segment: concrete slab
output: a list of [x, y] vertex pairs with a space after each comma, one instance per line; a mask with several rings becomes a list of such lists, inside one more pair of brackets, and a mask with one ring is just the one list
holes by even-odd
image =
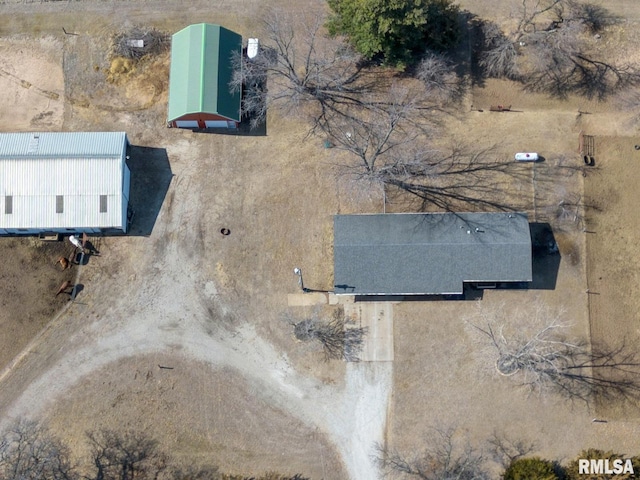
[[363, 349], [360, 356], [360, 361], [394, 361], [393, 322], [393, 304], [390, 302], [359, 302], [357, 303], [349, 303], [344, 305], [345, 315], [353, 319], [356, 326], [369, 328], [364, 340]]
[[311, 292], [307, 293], [302, 293], [288, 294], [288, 306], [305, 306], [324, 305], [328, 303], [328, 298], [326, 293], [320, 292]]
[[351, 295], [337, 295], [332, 292], [328, 292], [329, 300], [329, 304], [332, 305], [342, 304], [343, 305], [349, 303], [354, 303], [355, 299], [355, 296]]

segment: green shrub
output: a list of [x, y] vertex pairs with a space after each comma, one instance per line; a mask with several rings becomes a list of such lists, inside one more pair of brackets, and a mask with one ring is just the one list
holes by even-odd
[[557, 469], [553, 462], [536, 457], [522, 458], [512, 461], [503, 476], [503, 480], [561, 480], [561, 477], [556, 473]]
[[[625, 457], [624, 455], [617, 454], [611, 451], [606, 451], [595, 449], [589, 449], [581, 452], [573, 461], [569, 463], [565, 470], [567, 480], [607, 480], [613, 478], [617, 480], [627, 480], [640, 478], [640, 457]], [[610, 468], [613, 468], [613, 460], [619, 459], [626, 460], [627, 458], [631, 459], [633, 466], [634, 474], [628, 473], [614, 475], [608, 474], [579, 474], [579, 459], [608, 459], [610, 462]]]

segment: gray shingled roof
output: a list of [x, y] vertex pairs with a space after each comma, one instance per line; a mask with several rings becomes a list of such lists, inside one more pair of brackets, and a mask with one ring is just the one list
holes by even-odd
[[424, 294], [458, 294], [463, 292], [463, 282], [532, 282], [532, 264], [531, 241], [527, 215], [523, 213], [427, 213], [414, 214], [335, 215], [334, 220], [334, 288], [336, 294], [383, 295]]

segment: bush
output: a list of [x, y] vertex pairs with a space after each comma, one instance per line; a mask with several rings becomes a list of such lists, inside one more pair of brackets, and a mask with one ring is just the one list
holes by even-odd
[[503, 480], [561, 480], [562, 477], [558, 475], [556, 466], [553, 462], [536, 457], [522, 458], [513, 460], [503, 475]]
[[579, 459], [609, 459], [610, 468], [613, 468], [613, 460], [619, 459], [625, 461], [629, 457], [609, 451], [605, 451], [596, 449], [589, 449], [581, 452], [566, 468], [566, 480], [603, 480], [615, 477], [618, 480], [627, 480], [640, 478], [640, 457], [631, 457], [634, 473], [619, 474], [614, 476], [607, 474], [579, 474]]

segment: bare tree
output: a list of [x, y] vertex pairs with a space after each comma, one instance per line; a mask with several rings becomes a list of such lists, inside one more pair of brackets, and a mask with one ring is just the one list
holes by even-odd
[[515, 80], [519, 80], [521, 77], [518, 64], [518, 58], [519, 52], [516, 46], [517, 42], [512, 39], [507, 37], [495, 22], [487, 21], [482, 21], [480, 28], [480, 32], [482, 39], [480, 47], [481, 51], [479, 62], [485, 76], [498, 78], [503, 77]]
[[621, 19], [617, 16], [598, 4], [576, 0], [565, 0], [555, 6], [555, 13], [557, 18], [561, 20], [568, 18], [581, 23], [587, 28], [590, 33], [596, 34], [608, 27], [620, 23]]
[[496, 368], [501, 375], [512, 376], [517, 375], [522, 384], [537, 392], [551, 391], [562, 395], [571, 400], [578, 399], [590, 404], [596, 397], [600, 399], [635, 398], [640, 394], [640, 361], [634, 351], [628, 348], [624, 343], [614, 348], [606, 346], [589, 346], [587, 342], [579, 339], [568, 339], [563, 333], [567, 326], [559, 322], [557, 318], [547, 312], [537, 312], [537, 316], [548, 316], [548, 325], [531, 335], [523, 336], [504, 336], [504, 325], [496, 328], [490, 324], [485, 327], [475, 326], [479, 332], [488, 337], [496, 351]]
[[416, 77], [424, 84], [427, 96], [430, 100], [446, 104], [452, 101], [459, 100], [464, 94], [466, 90], [466, 86], [463, 80], [456, 74], [453, 64], [445, 55], [433, 52], [428, 52], [419, 63], [416, 69]]
[[494, 459], [504, 467], [502, 468], [506, 468], [515, 461], [533, 452], [536, 448], [534, 444], [523, 441], [510, 438], [503, 435], [498, 435], [495, 431], [488, 441], [492, 447]]
[[248, 120], [250, 128], [254, 129], [266, 121], [268, 100], [267, 93], [267, 68], [268, 64], [274, 62], [272, 58], [271, 51], [264, 48], [257, 59], [251, 59], [247, 57], [241, 52], [234, 52], [231, 59], [232, 67], [232, 78], [229, 86], [232, 93], [242, 93], [241, 112], [241, 116], [244, 121]]
[[294, 113], [314, 119], [320, 118], [327, 112], [342, 112], [344, 108], [361, 104], [360, 95], [380, 84], [380, 79], [366, 71], [358, 55], [340, 39], [330, 39], [324, 32], [324, 17], [319, 14], [300, 17], [284, 11], [273, 9], [268, 13], [263, 21], [264, 32], [263, 36], [264, 44], [257, 56], [252, 59], [242, 57], [234, 59], [234, 72], [230, 87], [237, 91], [243, 87], [248, 95], [244, 102], [243, 113], [251, 113], [260, 121], [264, 121], [267, 109], [273, 105], [289, 114]]
[[376, 459], [381, 469], [387, 474], [393, 472], [402, 474], [406, 477], [412, 477], [427, 480], [487, 480], [492, 477], [483, 469], [484, 458], [466, 442], [456, 442], [453, 429], [434, 429], [434, 433], [430, 437], [429, 446], [422, 454], [408, 457], [380, 445], [376, 445]]
[[90, 442], [92, 462], [95, 468], [93, 472], [87, 479], [104, 480], [132, 480], [142, 478], [155, 479], [166, 469], [167, 460], [164, 454], [159, 451], [157, 442], [143, 433], [131, 431], [121, 432], [105, 429], [95, 432], [88, 432], [87, 436]]
[[[244, 88], [244, 110], [254, 126], [263, 120], [269, 107], [274, 105], [310, 119], [310, 134], [321, 136], [327, 144], [349, 153], [354, 161], [339, 160], [340, 172], [383, 188], [395, 188], [419, 198], [424, 206], [433, 205], [439, 208], [451, 209], [464, 204], [505, 210], [510, 208], [500, 189], [521, 172], [518, 167], [490, 155], [489, 149], [466, 149], [455, 147], [449, 152], [443, 152], [431, 146], [429, 138], [437, 128], [437, 120], [444, 104], [464, 91], [464, 83], [458, 79], [450, 63], [440, 55], [428, 54], [415, 72], [424, 88], [406, 84], [402, 87], [362, 63], [348, 46], [325, 36], [322, 29], [323, 17], [315, 16], [302, 22], [281, 11], [273, 10], [265, 19], [264, 47], [254, 59], [237, 57], [232, 89]], [[505, 178], [498, 178], [501, 171]]]
[[516, 31], [516, 40], [519, 41], [524, 34], [534, 32], [538, 30], [538, 20], [546, 14], [556, 12], [558, 8], [565, 0], [522, 0], [519, 16], [519, 22]]
[[[324, 29], [325, 17], [319, 13], [299, 16], [277, 9], [271, 9], [263, 20], [263, 43], [258, 54], [252, 59], [238, 55], [233, 58], [233, 76], [229, 87], [234, 91], [243, 90], [243, 113], [263, 122], [269, 107], [276, 107], [290, 115], [294, 113], [311, 121], [311, 130], [323, 132], [327, 125], [341, 116], [361, 118], [363, 112], [387, 107], [393, 109], [400, 103], [392, 86], [393, 75], [389, 72], [366, 63], [350, 46], [339, 38], [327, 36]], [[453, 66], [444, 56], [433, 53], [426, 55], [416, 74], [427, 88], [422, 96], [428, 100], [426, 108], [455, 98], [464, 92], [464, 84], [453, 71]], [[415, 91], [411, 104], [415, 112], [416, 98]]]
[[505, 210], [522, 208], [521, 202], [509, 203], [504, 197], [502, 188], [523, 173], [521, 168], [492, 154], [491, 150], [453, 147], [449, 152], [434, 148], [430, 139], [437, 127], [438, 118], [446, 103], [464, 92], [465, 84], [458, 79], [450, 63], [441, 55], [427, 54], [415, 73], [424, 85], [420, 88], [407, 82], [401, 87], [386, 75], [365, 66], [348, 46], [333, 38], [327, 38], [322, 30], [323, 18], [318, 15], [299, 21], [283, 11], [272, 10], [265, 20], [264, 47], [253, 60], [239, 56], [235, 60], [234, 77], [230, 87], [244, 90], [243, 110], [254, 126], [263, 121], [271, 105], [310, 119], [310, 135], [321, 136], [327, 144], [349, 153], [353, 161], [338, 157], [340, 172], [368, 182], [379, 188], [409, 193], [420, 200], [422, 208], [430, 206], [449, 210], [463, 206]]
[[[347, 114], [327, 115], [317, 124], [332, 146], [349, 153], [354, 161], [346, 161], [338, 156], [338, 172], [361, 181], [367, 181], [378, 187], [406, 192], [419, 199], [423, 209], [432, 206], [447, 210], [478, 207], [496, 210], [515, 210], [526, 206], [515, 189], [505, 188], [517, 181], [530, 182], [530, 174], [523, 166], [506, 160], [497, 153], [495, 146], [485, 147], [453, 145], [447, 150], [434, 147], [430, 138], [437, 129], [434, 118], [438, 111], [437, 107], [428, 105], [414, 90], [404, 87], [392, 86], [390, 98], [395, 100], [384, 105], [379, 104], [366, 110], [350, 109]], [[514, 191], [512, 198], [506, 198], [504, 191]]]
[[529, 90], [546, 92], [558, 97], [564, 97], [571, 92], [588, 97], [604, 98], [614, 92], [640, 83], [640, 67], [630, 62], [616, 62], [598, 50], [591, 40], [592, 35], [619, 21], [602, 6], [575, 0], [522, 0], [518, 24], [514, 32], [505, 36], [494, 24], [486, 23], [484, 29], [484, 49], [480, 62], [487, 75], [521, 79]]
[[570, 194], [561, 199], [555, 206], [551, 206], [550, 208], [553, 218], [561, 225], [571, 225], [576, 228], [584, 228], [585, 216], [587, 211], [596, 211], [600, 210], [599, 206], [592, 202], [585, 200], [581, 194]]
[[297, 339], [303, 341], [318, 341], [322, 346], [326, 360], [335, 359], [341, 359], [352, 362], [359, 361], [359, 356], [363, 346], [365, 336], [367, 332], [367, 328], [348, 325], [348, 319], [345, 318], [343, 309], [339, 308], [333, 311], [333, 316], [328, 320], [322, 320], [316, 313], [311, 317], [296, 323], [292, 322], [294, 329], [294, 334]]
[[24, 419], [20, 419], [5, 432], [0, 440], [0, 477], [4, 480], [39, 480], [43, 479], [60, 480], [73, 480], [78, 478], [74, 468], [71, 464], [69, 458], [69, 452], [67, 446], [51, 434], [46, 427], [34, 421]]
[[[337, 156], [339, 174], [350, 176], [359, 181], [366, 181], [378, 187], [409, 193], [420, 201], [422, 210], [432, 205], [438, 209], [451, 210], [458, 208], [489, 208], [493, 210], [515, 210], [526, 207], [526, 200], [522, 195], [523, 190], [507, 188], [515, 182], [530, 182], [530, 171], [521, 165], [500, 156], [495, 146], [485, 147], [453, 145], [448, 149], [434, 147], [431, 138], [437, 130], [434, 118], [438, 112], [437, 107], [431, 107], [411, 89], [393, 86], [390, 97], [395, 101], [364, 109], [349, 109], [337, 114], [327, 114], [318, 123], [318, 127], [331, 145], [350, 154], [352, 161]], [[512, 191], [509, 198], [504, 194]]]
[[319, 129], [335, 148], [346, 151], [358, 159], [352, 167], [349, 172], [359, 177], [377, 177], [381, 169], [394, 157], [404, 155], [400, 148], [411, 146], [420, 134], [424, 134], [428, 127], [420, 121], [419, 112], [422, 108], [415, 100], [415, 91], [393, 85], [388, 95], [392, 101], [384, 104], [362, 99], [369, 108], [350, 108], [337, 113], [325, 114], [318, 122]]
[[551, 31], [533, 33], [527, 37], [529, 68], [526, 82], [527, 88], [536, 91], [544, 91], [561, 98], [570, 93], [576, 93], [590, 98], [594, 97], [602, 99], [611, 93], [640, 83], [640, 69], [632, 63], [624, 63], [618, 64], [592, 50], [584, 40], [587, 27], [582, 22], [575, 20], [564, 20], [558, 28]]
[[71, 465], [69, 447], [50, 433], [46, 426], [33, 420], [19, 419], [4, 432], [0, 438], [0, 479], [7, 480], [196, 480], [309, 480], [301, 474], [285, 475], [274, 472], [266, 473], [258, 477], [222, 474], [216, 466], [190, 465], [176, 465], [175, 459], [160, 452], [157, 442], [146, 434], [132, 431], [122, 432], [105, 429], [87, 434], [90, 444], [89, 465], [81, 472], [79, 468]]

